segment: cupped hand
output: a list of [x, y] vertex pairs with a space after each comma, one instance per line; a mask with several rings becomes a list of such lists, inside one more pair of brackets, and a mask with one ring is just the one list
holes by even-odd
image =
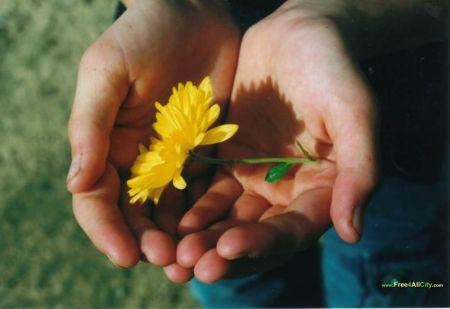
[[[218, 1], [181, 1], [136, 1], [85, 53], [80, 63], [77, 88], [68, 128], [72, 154], [72, 162], [66, 186], [73, 194], [73, 209], [76, 219], [97, 248], [119, 266], [130, 267], [137, 263], [141, 257], [157, 265], [164, 266], [167, 274], [173, 281], [184, 281], [190, 278], [191, 270], [179, 266], [175, 260], [177, 224], [185, 210], [186, 193], [177, 191], [169, 192], [162, 197], [160, 204], [151, 215], [149, 205], [129, 206], [125, 183], [128, 176], [128, 171], [138, 152], [138, 143], [147, 144], [155, 112], [153, 101], [166, 101], [172, 87], [178, 83], [190, 80], [197, 83], [205, 76], [210, 75], [214, 87], [217, 101], [222, 104], [228, 100], [231, 90], [237, 59], [239, 41], [239, 33]], [[188, 176], [195, 177], [205, 172], [200, 169], [192, 169]], [[201, 192], [201, 184], [194, 183], [190, 187]]]
[[334, 23], [288, 1], [286, 5], [250, 29], [243, 38], [227, 122], [239, 124], [240, 128], [236, 136], [219, 148], [219, 156], [225, 158], [278, 157], [302, 156], [297, 141], [314, 157], [321, 158], [319, 162], [296, 166], [278, 183], [268, 183], [264, 181], [269, 166], [245, 165], [233, 165], [222, 170], [209, 190], [180, 221], [179, 230], [185, 237], [178, 245], [177, 262], [184, 267], [194, 267], [196, 277], [203, 282], [213, 282], [222, 278], [246, 275], [272, 268], [289, 259], [290, 253], [303, 249], [320, 236], [333, 223], [337, 232], [345, 241], [356, 242], [361, 235], [364, 204], [376, 182], [376, 171], [374, 143], [374, 108], [372, 94], [353, 61]]

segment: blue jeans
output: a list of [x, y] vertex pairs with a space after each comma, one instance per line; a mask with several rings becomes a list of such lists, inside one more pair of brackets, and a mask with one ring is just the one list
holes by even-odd
[[[381, 148], [380, 156], [382, 179], [367, 208], [362, 239], [358, 244], [347, 244], [340, 239], [333, 228], [324, 235], [320, 253], [317, 247], [303, 254], [298, 254], [294, 261], [276, 270], [244, 279], [225, 280], [210, 286], [193, 280], [191, 286], [193, 293], [206, 308], [223, 307], [314, 307], [318, 306], [343, 307], [426, 307], [449, 306], [448, 287], [449, 283], [448, 262], [449, 258], [448, 223], [448, 151], [445, 65], [445, 47], [433, 45], [413, 51], [407, 51], [373, 60], [362, 65], [379, 99]], [[418, 282], [443, 283], [443, 288], [396, 288], [382, 287], [383, 283], [409, 283]]]
[[[360, 242], [352, 245], [342, 241], [333, 228], [327, 232], [323, 240], [321, 264], [323, 292], [320, 283], [319, 260], [316, 254], [310, 251], [299, 255], [289, 264], [269, 273], [255, 275], [244, 279], [224, 280], [218, 283], [208, 285], [192, 280], [191, 286], [194, 296], [207, 308], [284, 307], [326, 306], [335, 307], [351, 307], [442, 306], [448, 305], [447, 285], [448, 281], [445, 246], [443, 236], [437, 225], [446, 198], [444, 182], [433, 185], [419, 185], [396, 179], [386, 179], [374, 195], [366, 212], [364, 233]], [[395, 282], [420, 282], [443, 283], [445, 288], [383, 288], [382, 283]]]

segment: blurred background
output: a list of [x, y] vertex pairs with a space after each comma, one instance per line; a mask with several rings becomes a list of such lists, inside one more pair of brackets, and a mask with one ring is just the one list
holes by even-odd
[[65, 189], [65, 176], [71, 159], [66, 134], [66, 122], [68, 118], [74, 93], [78, 63], [84, 50], [112, 23], [116, 2], [108, 0], [29, 0], [25, 1], [1, 0], [0, 7], [0, 307], [56, 306], [63, 307], [192, 307], [196, 305], [185, 286], [179, 286], [169, 283], [162, 271], [147, 264], [141, 264], [131, 270], [116, 269], [103, 255], [96, 251], [72, 217], [70, 196]]

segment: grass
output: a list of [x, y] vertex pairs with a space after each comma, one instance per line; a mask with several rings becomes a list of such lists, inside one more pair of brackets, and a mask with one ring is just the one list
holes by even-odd
[[160, 269], [144, 264], [138, 266], [131, 270], [123, 270], [115, 267], [102, 255], [96, 251], [72, 217], [70, 195], [65, 191], [64, 180], [70, 159], [68, 143], [66, 137], [66, 124], [75, 87], [77, 65], [83, 51], [111, 22], [115, 5], [114, 1], [104, 0], [30, 0], [26, 1], [2, 0], [0, 6], [0, 307], [48, 306], [55, 307], [148, 307], [152, 308], [169, 307], [191, 307], [196, 306], [186, 287], [173, 285], [166, 279]]

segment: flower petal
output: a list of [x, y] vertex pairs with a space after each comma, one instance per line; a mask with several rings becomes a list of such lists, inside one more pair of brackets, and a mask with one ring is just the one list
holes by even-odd
[[234, 124], [226, 124], [214, 128], [206, 132], [205, 136], [202, 142], [201, 141], [201, 145], [209, 145], [223, 142], [227, 140], [233, 136], [236, 132], [238, 129], [238, 125]]
[[157, 205], [159, 201], [161, 195], [165, 188], [166, 187], [162, 187], [160, 188], [154, 189], [150, 194], [151, 198], [152, 198], [155, 205]]
[[207, 93], [208, 95], [211, 94], [212, 94], [212, 88], [211, 81], [209, 77], [210, 76], [208, 76], [203, 79], [198, 88], [203, 91]]
[[205, 136], [205, 133], [201, 133], [197, 135], [194, 141], [194, 145], [197, 146], [202, 142]]
[[140, 195], [138, 194], [132, 195], [130, 192], [130, 198], [131, 196], [130, 203], [131, 204], [135, 204], [139, 199], [140, 201]]
[[138, 146], [139, 152], [140, 154], [144, 154], [148, 152], [148, 150], [143, 144], [139, 144]]
[[153, 128], [156, 132], [156, 137], [151, 138], [149, 146], [139, 146], [139, 154], [135, 160], [131, 169], [132, 176], [127, 182], [130, 189], [129, 194], [133, 202], [144, 202], [149, 199], [157, 204], [164, 187], [172, 182], [177, 189], [185, 189], [186, 182], [181, 175], [184, 164], [189, 154], [196, 146], [213, 144], [222, 142], [233, 136], [238, 129], [237, 125], [230, 124], [219, 126], [207, 131], [220, 116], [220, 106], [212, 103], [214, 96], [210, 77], [205, 77], [198, 87], [191, 82], [184, 84], [180, 83], [172, 89], [172, 94], [165, 105], [156, 102], [156, 120], [153, 124]]
[[174, 187], [180, 190], [181, 190], [185, 189], [187, 185], [184, 179], [181, 175], [178, 175], [173, 178], [173, 183]]
[[211, 126], [218, 118], [220, 114], [220, 107], [218, 104], [214, 104], [214, 105], [210, 107], [206, 114], [206, 118], [207, 118], [205, 130]]

